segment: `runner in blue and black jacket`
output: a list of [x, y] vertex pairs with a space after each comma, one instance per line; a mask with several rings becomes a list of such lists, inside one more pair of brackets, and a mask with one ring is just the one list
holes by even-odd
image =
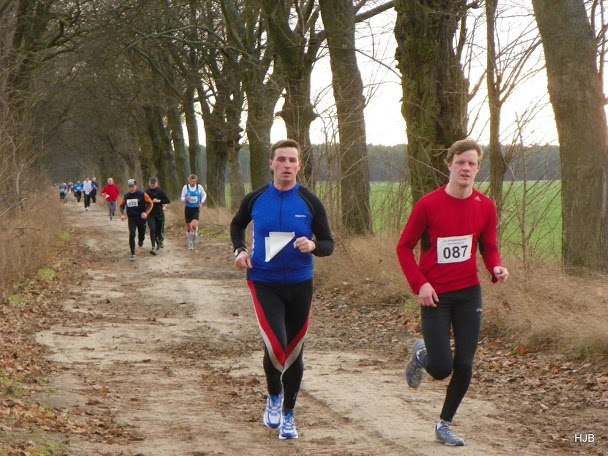
[[[296, 182], [296, 177], [302, 165], [299, 158], [300, 146], [295, 140], [284, 140], [272, 145], [269, 165], [273, 173], [273, 181], [266, 186], [247, 194], [231, 223], [230, 231], [237, 269], [247, 269], [247, 276], [262, 337], [265, 345], [263, 365], [267, 380], [268, 396], [262, 422], [268, 427], [279, 428], [279, 439], [298, 438], [294, 418], [294, 409], [303, 374], [303, 346], [309, 323], [313, 292], [313, 256], [327, 256], [333, 252], [334, 242], [324, 206], [314, 194]], [[253, 221], [253, 247], [250, 254], [245, 242], [245, 229]]]

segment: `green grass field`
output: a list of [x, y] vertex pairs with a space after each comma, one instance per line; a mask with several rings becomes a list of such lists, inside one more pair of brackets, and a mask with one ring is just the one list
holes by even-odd
[[[561, 202], [560, 195], [561, 183], [557, 181], [504, 182], [505, 201], [500, 222], [500, 232], [501, 246], [504, 251], [523, 257], [559, 258], [561, 250]], [[371, 198], [374, 232], [400, 232], [403, 227], [411, 209], [411, 195], [407, 186], [399, 183], [376, 182], [371, 184]], [[481, 183], [476, 187], [486, 194], [488, 183]]]
[[[504, 205], [499, 227], [502, 252], [512, 254], [523, 259], [537, 258], [550, 259], [559, 259], [561, 252], [561, 202], [560, 195], [561, 185], [560, 181], [537, 180], [539, 181], [505, 181], [504, 186]], [[411, 193], [408, 184], [396, 182], [372, 182], [371, 187], [371, 202], [374, 233], [400, 233], [411, 210]], [[335, 211], [337, 196], [336, 186], [325, 183], [317, 183], [316, 192], [325, 203], [330, 213]], [[487, 194], [488, 183], [483, 182], [476, 185], [478, 189]], [[227, 187], [227, 205], [230, 201], [230, 191]], [[250, 191], [249, 185], [245, 191]]]

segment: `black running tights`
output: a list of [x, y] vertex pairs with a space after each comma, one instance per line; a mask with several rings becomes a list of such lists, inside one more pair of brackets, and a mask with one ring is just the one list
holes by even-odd
[[[482, 310], [481, 286], [474, 286], [468, 288], [439, 295], [439, 301], [436, 307], [421, 307], [422, 329], [427, 352], [427, 363], [426, 370], [434, 378], [440, 380], [452, 375], [448, 387], [440, 418], [450, 423], [468, 389], [472, 377], [473, 361], [479, 338]], [[454, 338], [454, 353], [452, 353], [450, 338], [451, 330]]]
[[145, 239], [146, 227], [146, 222], [144, 219], [128, 218], [129, 236], [129, 245], [131, 254], [135, 254], [135, 238], [137, 232], [138, 240], [138, 244], [142, 247]]
[[151, 239], [151, 243], [153, 248], [157, 245], [159, 240], [163, 241], [162, 240], [163, 218], [158, 216], [152, 216], [148, 217], [147, 221], [149, 229], [149, 234]]

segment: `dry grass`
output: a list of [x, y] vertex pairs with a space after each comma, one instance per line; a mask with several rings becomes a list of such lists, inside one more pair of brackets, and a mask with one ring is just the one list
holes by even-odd
[[354, 287], [363, 286], [373, 292], [373, 299], [378, 302], [387, 301], [394, 302], [396, 298], [403, 300], [409, 298], [409, 289], [401, 271], [395, 252], [396, 241], [393, 237], [380, 235], [364, 237], [342, 237], [338, 235], [336, 239], [336, 245], [333, 256], [316, 260], [316, 271], [315, 280], [318, 287], [325, 288], [339, 288], [347, 284]]
[[[512, 275], [506, 284], [492, 285], [482, 264], [480, 264], [485, 308], [484, 333], [508, 339], [531, 351], [548, 349], [574, 357], [608, 356], [608, 281], [606, 277], [572, 277], [565, 274], [556, 266], [548, 265], [539, 266], [526, 274], [516, 266], [510, 266], [509, 259], [504, 259]], [[358, 288], [357, 295], [360, 300], [389, 303], [400, 301], [407, 311], [418, 313], [418, 307], [403, 276], [395, 254], [396, 237], [372, 236], [363, 238], [338, 239], [336, 250], [333, 256], [316, 262], [316, 280], [320, 288], [339, 288], [345, 285]]]
[[23, 282], [26, 278], [31, 277], [45, 264], [53, 247], [57, 245], [62, 225], [58, 194], [53, 188], [46, 192], [33, 188], [30, 192], [26, 192], [23, 201], [23, 206], [17, 208], [0, 221], [0, 293], [4, 296], [9, 295], [16, 284]]
[[[229, 239], [229, 226], [232, 219], [233, 215], [227, 208], [210, 208], [203, 205], [200, 215], [200, 228], [203, 232], [203, 236], [210, 236], [223, 239]], [[185, 231], [184, 210], [183, 203], [178, 199], [167, 206], [166, 214], [166, 223], [165, 230], [177, 235], [181, 234]]]
[[[608, 279], [604, 276], [572, 277], [563, 273], [558, 266], [545, 264], [531, 268], [526, 272], [518, 267], [519, 260], [504, 258], [511, 275], [507, 284], [492, 285], [481, 261], [480, 272], [484, 294], [484, 334], [507, 339], [529, 351], [546, 350], [558, 352], [574, 357], [608, 356]], [[335, 252], [331, 257], [317, 259], [315, 279], [317, 290], [321, 292], [328, 290], [347, 290], [361, 301], [371, 304], [400, 304], [409, 312], [418, 313], [418, 306], [401, 271], [395, 252], [398, 236], [380, 235], [361, 237], [343, 237], [337, 234]], [[229, 211], [220, 209], [208, 210], [203, 211], [202, 224], [206, 230], [227, 229], [232, 216]]]
[[510, 267], [511, 276], [508, 283], [500, 286], [485, 286], [486, 315], [485, 320], [486, 330], [506, 335], [523, 347], [532, 350], [547, 348], [576, 357], [584, 357], [596, 355], [608, 356], [608, 277], [595, 275], [585, 277], [576, 277], [565, 275], [558, 266], [543, 264], [526, 272], [516, 267]]

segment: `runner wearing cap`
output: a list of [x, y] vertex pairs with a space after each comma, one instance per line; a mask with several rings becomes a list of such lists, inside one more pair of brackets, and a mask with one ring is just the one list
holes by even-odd
[[169, 204], [170, 200], [165, 192], [159, 187], [157, 178], [153, 177], [149, 179], [149, 186], [144, 192], [150, 197], [154, 204], [151, 212], [147, 219], [152, 247], [150, 253], [156, 256], [156, 253], [162, 245], [162, 235], [164, 220], [164, 205]]
[[120, 204], [121, 220], [125, 220], [125, 209], [128, 218], [129, 236], [129, 245], [131, 253], [130, 259], [133, 261], [136, 257], [135, 250], [135, 242], [136, 230], [138, 235], [138, 243], [139, 247], [143, 247], [146, 229], [146, 220], [148, 216], [153, 208], [154, 204], [150, 197], [143, 191], [138, 190], [135, 179], [128, 179], [128, 185], [129, 191], [125, 193]]

